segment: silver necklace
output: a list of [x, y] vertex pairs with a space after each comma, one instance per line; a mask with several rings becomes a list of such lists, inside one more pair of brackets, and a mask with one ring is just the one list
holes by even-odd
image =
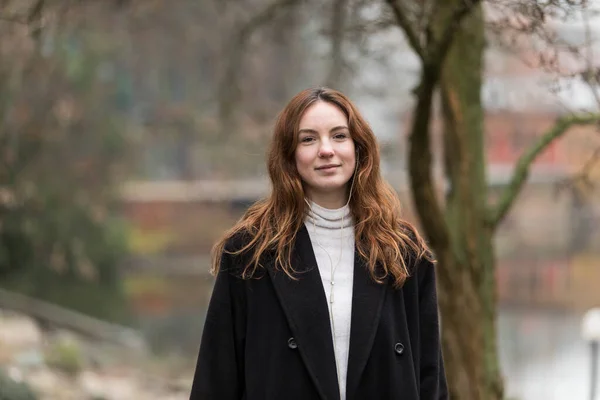
[[[334, 349], [334, 356], [336, 364], [336, 370], [338, 381], [338, 385], [341, 392], [341, 379], [338, 356], [335, 321], [333, 311], [334, 297], [335, 275], [338, 266], [340, 265], [343, 253], [343, 241], [344, 223], [345, 216], [343, 213], [340, 230], [340, 253], [337, 262], [334, 267], [332, 258], [329, 252], [322, 246], [317, 237], [315, 219], [316, 214], [314, 212], [310, 203], [305, 199], [312, 213], [311, 220], [313, 227], [313, 232], [316, 243], [327, 256], [330, 263], [330, 274], [329, 297], [329, 304], [328, 304]], [[349, 318], [349, 326], [351, 323], [351, 318]]]

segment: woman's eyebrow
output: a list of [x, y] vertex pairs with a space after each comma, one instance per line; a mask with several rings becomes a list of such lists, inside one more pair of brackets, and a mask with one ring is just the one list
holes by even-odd
[[300, 129], [298, 132], [299, 134], [304, 133], [310, 133], [317, 134], [319, 133], [315, 130], [307, 128], [303, 128], [305, 129]]
[[[298, 131], [299, 135], [301, 133], [309, 133], [318, 134], [318, 132], [316, 130], [308, 128], [303, 128]], [[339, 130], [346, 130], [350, 129], [346, 126], [337, 126], [329, 130], [332, 132]]]
[[329, 131], [331, 132], [339, 130], [346, 130], [350, 129], [346, 126], [337, 126], [333, 128]]

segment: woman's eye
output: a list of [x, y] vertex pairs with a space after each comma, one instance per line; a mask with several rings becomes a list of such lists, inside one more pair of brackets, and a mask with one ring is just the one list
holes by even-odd
[[343, 133], [339, 133], [341, 134], [337, 134], [333, 137], [336, 139], [343, 139], [347, 138], [347, 134]]
[[303, 143], [308, 143], [314, 140], [314, 138], [310, 137], [304, 137], [299, 140]]

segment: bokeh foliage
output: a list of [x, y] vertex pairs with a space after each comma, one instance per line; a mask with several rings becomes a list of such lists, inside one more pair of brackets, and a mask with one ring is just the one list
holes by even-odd
[[125, 223], [116, 217], [119, 206], [116, 182], [126, 173], [128, 148], [126, 119], [122, 115], [124, 102], [122, 88], [114, 77], [114, 66], [108, 61], [114, 47], [93, 30], [84, 31], [75, 27], [45, 30], [33, 37], [24, 26], [3, 24], [0, 71], [0, 238], [0, 281], [2, 286], [86, 312], [103, 318], [125, 320], [127, 314], [118, 276], [118, 264], [127, 253]]

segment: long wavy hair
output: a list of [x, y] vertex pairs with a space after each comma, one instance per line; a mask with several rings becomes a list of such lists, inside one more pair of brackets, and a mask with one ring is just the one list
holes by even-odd
[[[300, 120], [309, 107], [319, 101], [330, 103], [338, 107], [347, 116], [349, 132], [357, 150], [357, 166], [349, 206], [355, 222], [355, 241], [358, 252], [365, 260], [372, 278], [379, 283], [391, 276], [396, 287], [402, 286], [410, 272], [407, 262], [414, 262], [423, 257], [432, 260], [432, 256], [423, 240], [414, 227], [400, 217], [400, 204], [397, 194], [381, 177], [379, 148], [373, 131], [350, 100], [340, 92], [327, 88], [305, 89], [293, 97], [277, 118], [267, 160], [268, 171], [272, 185], [270, 196], [253, 204], [242, 217], [213, 247], [213, 261], [211, 273], [218, 273], [224, 251], [234, 254], [244, 253], [251, 255], [249, 263], [243, 267], [241, 276], [246, 279], [253, 277], [258, 270], [263, 268], [261, 261], [264, 254], [274, 254], [276, 267], [295, 280], [295, 272], [291, 265], [291, 252], [297, 234], [302, 226], [307, 208], [303, 183], [296, 167], [295, 157]], [[240, 235], [246, 238], [243, 247], [229, 251], [224, 248], [232, 237]]]

